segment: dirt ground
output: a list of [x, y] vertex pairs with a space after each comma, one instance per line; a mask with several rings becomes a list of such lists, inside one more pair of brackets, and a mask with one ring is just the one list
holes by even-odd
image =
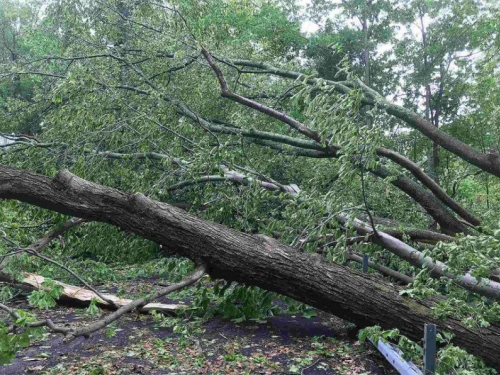
[[[0, 374], [152, 374], [305, 374], [309, 375], [346, 374], [397, 374], [373, 347], [357, 342], [352, 326], [329, 314], [318, 312], [317, 316], [310, 318], [286, 315], [274, 316], [261, 322], [247, 321], [239, 323], [216, 317], [194, 324], [188, 324], [188, 330], [181, 320], [169, 327], [149, 314], [128, 314], [114, 326], [113, 337], [105, 330], [94, 334], [88, 338], [80, 337], [67, 344], [60, 335], [48, 334], [40, 341], [21, 351], [10, 365], [0, 366]], [[86, 314], [84, 309], [66, 306], [58, 306], [50, 311], [37, 311], [38, 318], [50, 318], [59, 324], [82, 324], [93, 319]], [[26, 300], [20, 299], [13, 304], [15, 308], [29, 308]]]

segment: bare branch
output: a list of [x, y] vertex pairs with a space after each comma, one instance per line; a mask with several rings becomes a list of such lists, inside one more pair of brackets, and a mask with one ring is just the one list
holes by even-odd
[[302, 123], [283, 113], [271, 108], [232, 92], [229, 88], [222, 72], [217, 65], [214, 59], [208, 51], [204, 48], [202, 48], [203, 55], [218, 78], [221, 89], [221, 95], [239, 103], [275, 118], [285, 123], [299, 132], [316, 142], [321, 143], [321, 140], [318, 133], [308, 128]]
[[[371, 261], [368, 261], [368, 265], [369, 267], [378, 271], [382, 274], [388, 276], [392, 277], [404, 283], [405, 284], [409, 284], [413, 282], [413, 278], [409, 276], [403, 274], [387, 267], [375, 263]], [[352, 261], [362, 264], [363, 262], [363, 258], [357, 254], [349, 253], [346, 255], [346, 259]]]

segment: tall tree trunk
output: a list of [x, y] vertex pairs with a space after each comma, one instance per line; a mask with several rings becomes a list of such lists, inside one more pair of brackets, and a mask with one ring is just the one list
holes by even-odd
[[[370, 55], [368, 43], [369, 39], [369, 30], [368, 21], [365, 16], [362, 21], [362, 28], [364, 40], [363, 58], [364, 62], [364, 82], [367, 86], [371, 86], [371, 82], [370, 59]], [[368, 127], [372, 127], [372, 118], [368, 114], [367, 119], [367, 123]], [[371, 106], [367, 106], [363, 109], [368, 112]], [[371, 2], [367, 1], [367, 6], [369, 6]]]
[[[442, 62], [440, 65], [439, 87], [439, 91], [437, 94], [434, 114], [433, 117], [433, 122], [436, 128], [439, 129], [440, 121], [441, 109], [443, 105], [442, 100], [444, 92], [445, 77], [448, 70], [444, 66]], [[433, 155], [434, 169], [436, 170], [439, 166], [440, 162], [439, 155], [439, 146], [437, 142], [433, 142]], [[437, 183], [439, 181], [436, 179]]]
[[187, 257], [205, 266], [211, 276], [253, 285], [285, 295], [348, 320], [362, 326], [377, 324], [384, 328], [398, 328], [405, 334], [417, 341], [422, 340], [424, 323], [435, 323], [442, 330], [454, 334], [454, 343], [479, 356], [495, 368], [500, 369], [500, 325], [496, 324], [476, 330], [470, 329], [456, 319], [439, 320], [433, 316], [431, 308], [433, 302], [418, 301], [399, 295], [397, 287], [383, 280], [326, 261], [318, 255], [301, 253], [270, 238], [237, 232], [221, 225], [204, 220], [167, 204], [152, 200], [139, 193], [129, 194], [84, 180], [66, 171], [60, 172], [53, 179], [27, 171], [0, 166], [0, 198], [19, 200], [62, 213], [97, 221], [106, 222], [161, 244], [170, 253]]
[[369, 39], [369, 34], [368, 21], [365, 17], [362, 21], [362, 28], [364, 40], [363, 54], [364, 66], [364, 82], [367, 86], [371, 86], [370, 73], [371, 75], [370, 68], [370, 59], [368, 43]]
[[[428, 63], [426, 32], [424, 20], [425, 13], [425, 9], [420, 8], [419, 12], [420, 24], [421, 29], [422, 45], [424, 64], [424, 74], [425, 80], [430, 79], [429, 62]], [[426, 120], [432, 123], [437, 126], [434, 120], [434, 116], [432, 107], [431, 103], [432, 97], [432, 93], [430, 85], [427, 81], [425, 87], [425, 116]], [[438, 182], [438, 174], [437, 170], [439, 166], [438, 144], [434, 140], [432, 144], [431, 157], [431, 162], [429, 166], [431, 170], [431, 174], [435, 181]]]

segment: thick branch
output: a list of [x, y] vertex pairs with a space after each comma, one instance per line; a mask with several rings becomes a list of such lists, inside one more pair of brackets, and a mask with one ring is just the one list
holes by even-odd
[[[455, 275], [448, 272], [444, 263], [437, 261], [399, 240], [377, 229], [377, 236], [371, 236], [373, 242], [378, 244], [399, 257], [407, 261], [417, 267], [424, 267], [428, 269], [432, 277], [437, 278], [445, 277], [454, 281], [461, 286], [468, 290], [490, 298], [495, 300], [500, 301], [500, 283], [486, 279], [478, 280], [469, 274], [463, 275]], [[373, 234], [371, 226], [357, 219], [350, 220], [346, 215], [339, 215], [338, 219], [344, 224], [350, 223], [360, 235], [369, 235]]]
[[203, 176], [195, 179], [183, 181], [168, 187], [168, 191], [173, 191], [190, 186], [218, 182], [225, 182], [229, 181], [244, 185], [248, 185], [251, 183], [255, 183], [267, 190], [276, 191], [280, 191], [294, 195], [298, 193], [300, 189], [295, 185], [282, 185], [268, 181], [253, 178], [237, 172], [229, 170], [221, 166], [224, 175], [213, 175]]
[[169, 286], [164, 289], [153, 294], [147, 297], [135, 300], [130, 303], [107, 315], [103, 318], [92, 324], [78, 328], [72, 330], [67, 338], [67, 341], [79, 336], [88, 336], [92, 333], [97, 331], [105, 327], [118, 319], [126, 313], [132, 311], [145, 305], [170, 293], [194, 284], [206, 274], [206, 270], [205, 267], [200, 267], [190, 276], [184, 279], [180, 282]]
[[411, 172], [415, 177], [432, 191], [434, 195], [444, 203], [448, 207], [460, 216], [474, 226], [478, 226], [481, 224], [480, 220], [475, 217], [464, 208], [456, 202], [430, 177], [415, 163], [409, 159], [394, 151], [381, 147], [376, 148], [377, 155], [386, 157]]
[[[385, 110], [389, 114], [403, 121], [411, 127], [417, 130], [444, 148], [466, 161], [485, 171], [494, 175], [500, 178], [500, 156], [495, 153], [483, 153], [479, 152], [472, 147], [446, 133], [433, 125], [432, 123], [416, 113], [408, 109], [390, 102], [377, 92], [359, 81], [348, 83], [347, 84], [328, 80], [322, 80], [326, 83], [334, 87], [336, 91], [343, 93], [350, 93], [352, 87], [361, 87], [365, 93], [365, 98], [364, 103], [370, 105], [374, 105]], [[299, 72], [280, 69], [265, 63], [246, 60], [230, 60], [231, 65], [252, 67], [256, 69], [251, 71], [246, 71], [246, 73], [262, 74], [272, 74], [286, 78], [297, 79], [303, 75]], [[312, 84], [317, 83], [318, 79], [310, 78], [307, 83]]]
[[381, 229], [386, 233], [402, 241], [404, 236], [408, 237], [411, 241], [425, 243], [434, 244], [441, 241], [445, 242], [449, 242], [454, 241], [453, 237], [440, 233], [428, 230], [414, 229], [394, 230], [396, 229]]
[[224, 77], [221, 71], [208, 51], [203, 48], [202, 52], [206, 59], [218, 78], [221, 89], [221, 95], [258, 111], [264, 113], [285, 123], [307, 137], [319, 143], [321, 142], [321, 140], [318, 133], [308, 128], [302, 123], [283, 113], [237, 94], [231, 91], [228, 87]]
[[[377, 270], [379, 272], [384, 275], [389, 276], [404, 283], [404, 284], [408, 284], [412, 282], [413, 278], [409, 276], [403, 274], [387, 267], [375, 263], [371, 261], [368, 261], [368, 266], [373, 269]], [[363, 263], [363, 258], [357, 254], [349, 253], [345, 256], [347, 260], [354, 261], [361, 264]]]

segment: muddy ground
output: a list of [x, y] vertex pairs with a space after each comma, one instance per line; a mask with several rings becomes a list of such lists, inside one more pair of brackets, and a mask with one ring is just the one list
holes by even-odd
[[[180, 320], [172, 318], [164, 320], [145, 314], [127, 314], [111, 330], [95, 333], [88, 338], [80, 337], [66, 344], [60, 335], [48, 334], [41, 340], [18, 353], [17, 357], [11, 364], [0, 367], [0, 374], [152, 374], [305, 374], [309, 375], [344, 374], [396, 374], [373, 347], [358, 342], [352, 326], [345, 322], [328, 314], [318, 312], [316, 317], [308, 318], [286, 315], [274, 316], [261, 322], [247, 321], [239, 323], [216, 317], [186, 325]], [[67, 306], [57, 306], [54, 310], [36, 312], [39, 318], [52, 318], [58, 324], [70, 323], [79, 325], [92, 320], [84, 309]], [[30, 309], [27, 300], [21, 298], [10, 305], [16, 308]]]

